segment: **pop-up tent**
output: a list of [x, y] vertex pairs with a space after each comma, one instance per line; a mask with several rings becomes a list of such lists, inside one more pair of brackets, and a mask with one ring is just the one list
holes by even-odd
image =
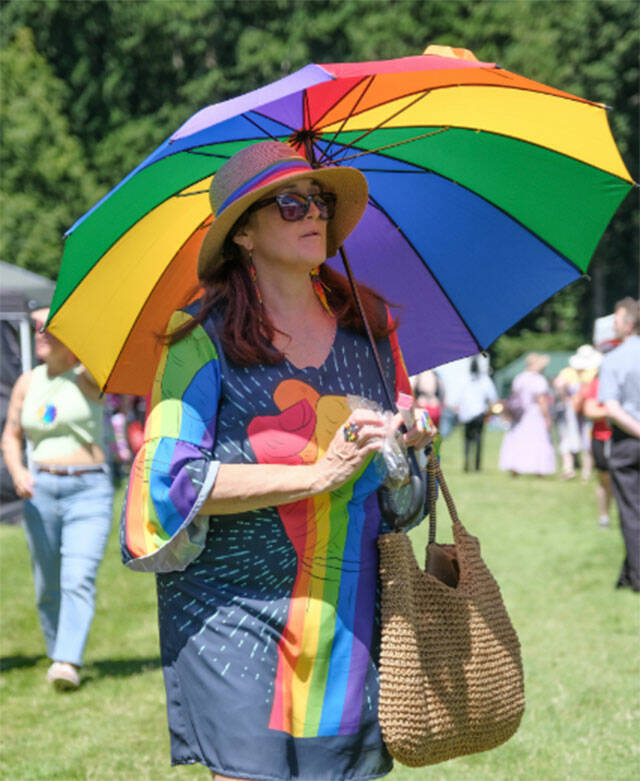
[[[0, 426], [4, 428], [9, 398], [13, 386], [19, 374], [33, 367], [32, 333], [29, 316], [33, 310], [50, 305], [55, 285], [53, 281], [34, 273], [0, 260]], [[5, 521], [13, 520], [20, 515], [21, 504], [14, 492], [12, 483], [3, 460], [0, 455], [0, 520]]]

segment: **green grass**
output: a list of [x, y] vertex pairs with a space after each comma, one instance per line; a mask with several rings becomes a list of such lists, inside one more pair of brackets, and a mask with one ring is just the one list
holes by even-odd
[[[481, 539], [484, 557], [497, 578], [522, 643], [526, 680], [527, 708], [520, 730], [507, 744], [493, 751], [414, 771], [398, 765], [389, 777], [393, 781], [484, 779], [623, 781], [640, 778], [639, 726], [640, 672], [639, 652], [640, 600], [638, 595], [612, 588], [624, 553], [617, 525], [610, 531], [598, 529], [593, 484], [524, 477], [513, 479], [496, 471], [499, 434], [488, 431], [485, 472], [467, 475], [461, 471], [461, 444], [458, 432], [443, 445], [443, 466], [464, 524]], [[115, 525], [99, 576], [97, 610], [86, 654], [83, 687], [69, 696], [53, 693], [43, 679], [48, 665], [37, 620], [26, 545], [20, 527], [0, 526], [0, 576], [1, 738], [0, 777], [8, 779], [210, 779], [209, 773], [201, 766], [170, 769], [161, 667], [159, 663], [153, 576], [128, 572], [120, 563]], [[420, 558], [426, 541], [426, 527], [411, 532]], [[449, 537], [446, 508], [439, 503], [441, 538]]]

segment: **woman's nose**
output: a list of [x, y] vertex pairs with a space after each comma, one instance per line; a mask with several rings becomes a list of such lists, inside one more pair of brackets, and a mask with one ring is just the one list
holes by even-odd
[[306, 217], [312, 219], [318, 218], [320, 214], [320, 211], [314, 200], [310, 200], [309, 204], [309, 208], [307, 212]]

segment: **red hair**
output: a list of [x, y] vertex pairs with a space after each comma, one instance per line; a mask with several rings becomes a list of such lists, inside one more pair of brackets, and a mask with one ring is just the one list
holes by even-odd
[[[285, 361], [285, 355], [272, 344], [277, 330], [258, 301], [255, 286], [250, 276], [248, 267], [239, 248], [229, 237], [234, 235], [239, 226], [235, 225], [229, 233], [222, 252], [223, 259], [201, 282], [203, 293], [199, 310], [193, 319], [166, 337], [171, 344], [181, 340], [205, 320], [213, 308], [221, 313], [223, 323], [221, 337], [222, 345], [227, 358], [235, 364], [246, 367], [257, 364], [277, 364]], [[325, 287], [327, 301], [340, 326], [365, 334], [366, 330], [347, 278], [325, 264], [320, 265], [320, 279]], [[376, 340], [386, 337], [397, 328], [396, 321], [388, 317], [387, 310], [388, 302], [380, 295], [368, 287], [358, 284], [358, 290], [367, 321]]]

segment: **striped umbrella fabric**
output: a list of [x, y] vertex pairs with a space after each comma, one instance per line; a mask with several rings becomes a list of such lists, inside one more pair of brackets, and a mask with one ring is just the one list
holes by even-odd
[[69, 230], [47, 328], [71, 348], [106, 391], [147, 394], [162, 347], [161, 338], [172, 312], [197, 297], [196, 261], [202, 239], [213, 219], [207, 191], [219, 167], [243, 146], [267, 139], [284, 140], [305, 153], [313, 164], [358, 166], [367, 177], [371, 195], [364, 217], [344, 245], [357, 279], [374, 287], [400, 307], [399, 338], [410, 374], [483, 350], [532, 309], [583, 274], [613, 214], [634, 183], [618, 151], [608, 123], [606, 107], [476, 60], [468, 50], [429, 47], [423, 55], [377, 62], [310, 65], [272, 84], [197, 112]]

